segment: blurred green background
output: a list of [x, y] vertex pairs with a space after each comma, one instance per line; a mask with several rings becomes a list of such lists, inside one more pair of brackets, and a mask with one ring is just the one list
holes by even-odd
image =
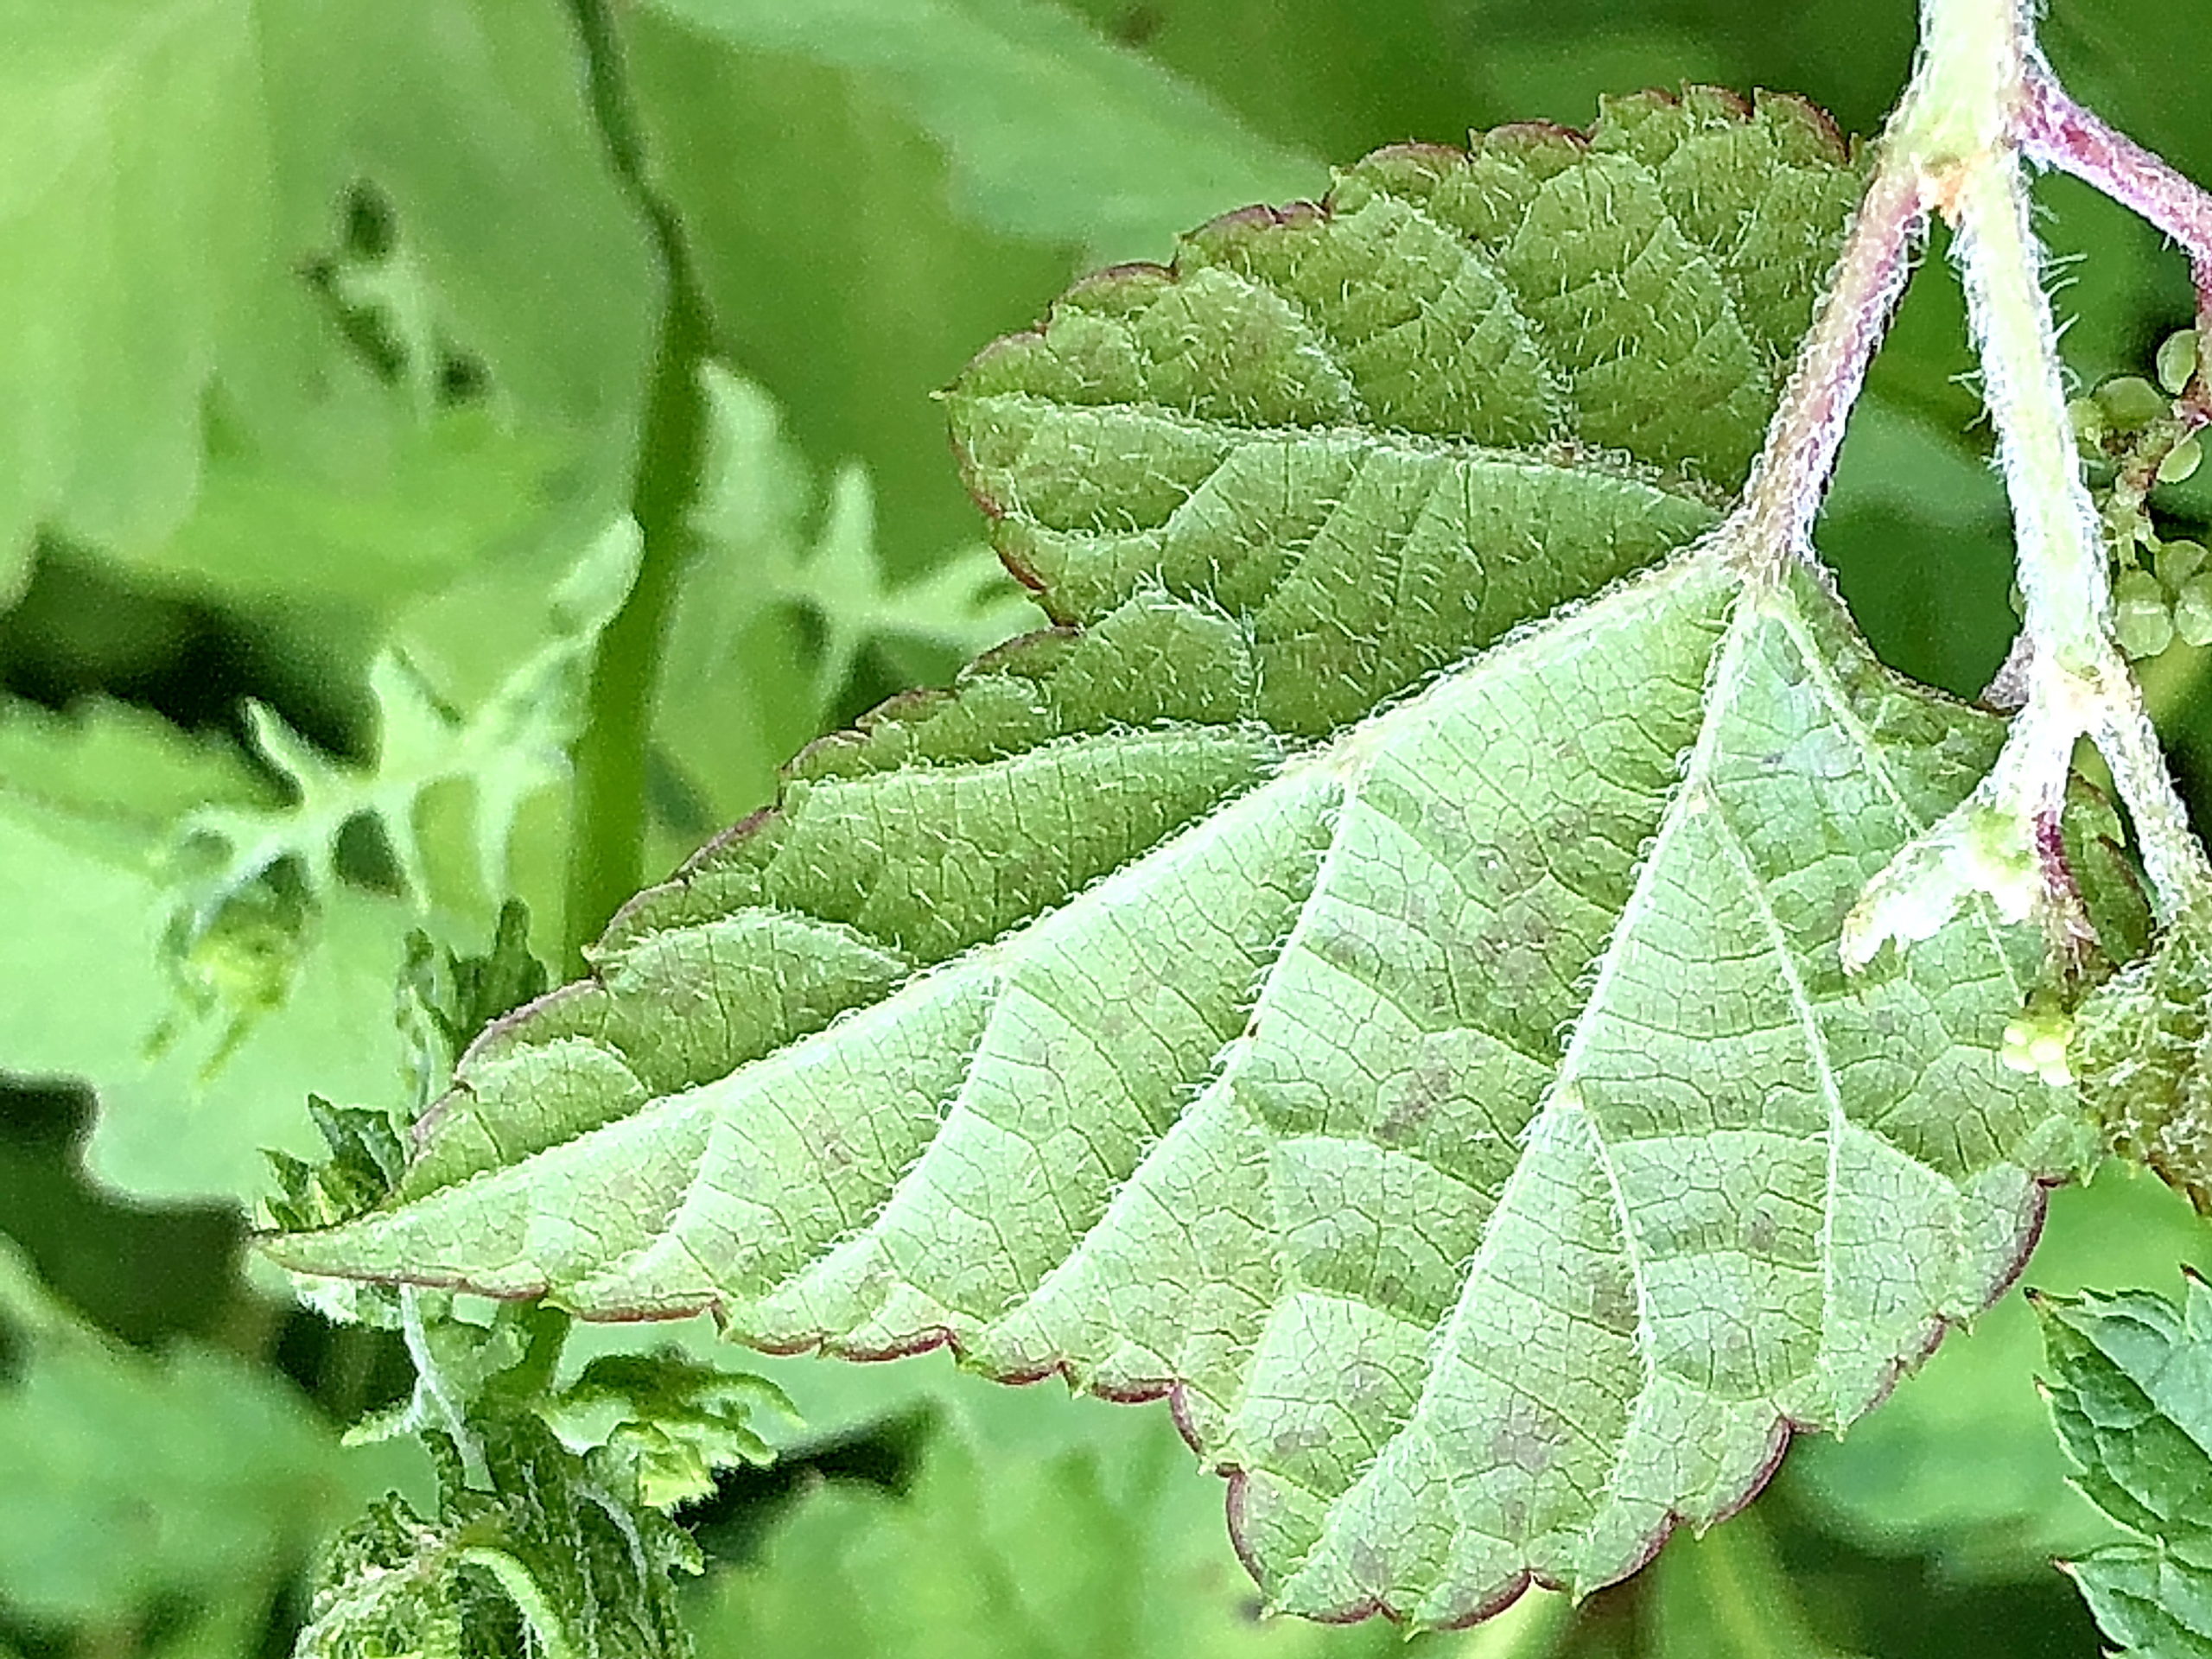
[[[345, 1427], [409, 1384], [397, 1338], [325, 1322], [242, 1249], [269, 1148], [312, 1151], [306, 1094], [400, 1108], [410, 1094], [392, 988], [409, 930], [479, 949], [506, 893], [531, 902], [539, 954], [569, 966], [615, 901], [772, 794], [775, 764], [817, 734], [1035, 621], [982, 547], [931, 396], [990, 337], [1027, 325], [1084, 268], [1172, 253], [1175, 232], [1251, 200], [1312, 196], [1367, 148], [1529, 118], [1586, 124], [1601, 93], [1692, 81], [1799, 91], [1871, 133], [1908, 73], [1914, 16], [1904, 0], [0, 0], [0, 1656], [286, 1652], [318, 1542], [386, 1486], [424, 1478], [410, 1452], [340, 1445]], [[800, 1408], [772, 1467], [734, 1477], [693, 1513], [712, 1565], [688, 1592], [702, 1653], [1383, 1654], [1392, 1632], [1261, 1624], [1220, 1522], [1220, 1484], [1194, 1470], [1160, 1408], [1116, 1408], [968, 1382], [940, 1357], [877, 1368], [769, 1363]], [[2101, 1522], [2069, 1491], [2033, 1384], [2037, 1339], [2017, 1295], [1997, 1306], [1845, 1442], [1804, 1445], [1749, 1516], [1572, 1615], [1539, 1598], [1501, 1624], [1424, 1643], [1460, 1654], [2091, 1655], [2097, 1638], [2050, 1559], [2098, 1542]], [[1853, 430], [1820, 539], [1866, 631], [1897, 667], [1970, 696], [2009, 641], [2009, 551], [1952, 276], [1935, 257], [1915, 285]], [[2212, 177], [2212, 37], [2139, 0], [2055, 0], [2045, 42], [2076, 92], [2199, 177]], [[2183, 262], [2119, 209], [2058, 180], [2041, 187], [2075, 372], [2139, 372], [2190, 308]], [[2057, 1198], [2031, 1283], [2171, 1287], [2201, 1231], [2170, 1194], [2115, 1171]], [[2177, 645], [2147, 675], [2192, 804], [2212, 809], [2212, 701], [2199, 652]], [[2212, 496], [2200, 483], [2160, 497], [2177, 534], [2202, 535]]]

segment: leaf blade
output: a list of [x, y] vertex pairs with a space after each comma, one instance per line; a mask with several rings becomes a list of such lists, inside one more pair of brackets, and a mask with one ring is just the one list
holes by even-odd
[[2072, 1574], [2103, 1631], [2129, 1652], [2164, 1656], [2212, 1652], [2212, 1553], [2197, 1497], [2212, 1459], [2212, 1423], [2205, 1420], [2202, 1382], [2211, 1357], [2212, 1294], [2191, 1274], [2179, 1305], [2149, 1291], [2038, 1300], [2050, 1375], [2050, 1405], [2058, 1436], [2075, 1465], [2075, 1484], [2097, 1507], [2141, 1541], [2106, 1546], [2072, 1566]]
[[[1484, 380], [1431, 337], [1357, 360], [1343, 317], [1321, 330], [1284, 293], [1377, 306], [1405, 285], [1406, 213], [1362, 216], [1359, 168], [1337, 205], [1217, 222], [1173, 270], [1119, 270], [1084, 286], [1037, 332], [984, 354], [955, 395], [956, 432], [1003, 550], [1070, 626], [987, 657], [948, 695], [899, 705], [797, 762], [783, 801], [617, 918], [596, 976], [486, 1038], [432, 1117], [394, 1208], [270, 1248], [295, 1268], [552, 1295], [588, 1317], [672, 1316], [709, 1306], [755, 1344], [880, 1356], [948, 1342], [1002, 1378], [1058, 1372], [1114, 1398], [1169, 1394], [1201, 1454], [1232, 1479], [1234, 1523], [1272, 1599], [1300, 1612], [1450, 1624], [1494, 1611], [1532, 1579], [1586, 1590], [1634, 1570], [1678, 1518], [1718, 1519], [1764, 1483], [1792, 1426], [1847, 1422], [1950, 1320], [1979, 1310], [2011, 1277], [2052, 1179], [2085, 1153], [2062, 1098], [1996, 1061], [2033, 944], [1970, 918], [1884, 980], [1846, 982], [1834, 948], [1845, 910], [1892, 850], [1970, 790], [1995, 750], [1999, 723], [1887, 677], [1814, 574], [1745, 569], [1698, 536], [1741, 474], [1802, 290], [1754, 294], [1684, 181], [1722, 185], [1745, 245], [1773, 200], [1836, 204], [1796, 238], [1807, 292], [1834, 244], [1852, 168], [1797, 105], [1735, 106], [1706, 97], [1618, 106], [1590, 140], [1510, 129], [1470, 154], [1388, 152], [1368, 173], [1417, 174], [1492, 246], [1414, 310], [1462, 345], [1521, 304], [1506, 266], [1529, 222], [1567, 229], [1559, 269], [1599, 292]], [[1603, 349], [1662, 296], [1730, 324], [1723, 363], [1700, 379], [1663, 327], [1637, 380]], [[1239, 501], [1192, 511], [1236, 456], [1253, 458]], [[1613, 190], [1634, 210], [1573, 218]]]

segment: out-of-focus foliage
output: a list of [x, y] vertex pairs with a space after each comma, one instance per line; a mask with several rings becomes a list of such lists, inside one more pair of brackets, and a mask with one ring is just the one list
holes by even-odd
[[[1013, 1393], [922, 1361], [926, 1377], [906, 1386], [925, 1437], [904, 1489], [809, 1481], [754, 1559], [701, 1589], [695, 1626], [702, 1654], [906, 1656], [970, 1651], [1054, 1659], [1090, 1655], [1227, 1659], [1300, 1659], [1319, 1655], [1380, 1656], [1409, 1650], [1402, 1636], [1383, 1625], [1340, 1631], [1295, 1619], [1261, 1620], [1253, 1587], [1223, 1539], [1217, 1485], [1198, 1471], [1163, 1414], [1070, 1400], [1057, 1385]], [[1440, 1655], [1468, 1646], [1467, 1638], [1423, 1637], [1410, 1650]], [[1540, 1618], [1557, 1611], [1539, 1594], [1529, 1611]]]
[[146, 1620], [168, 1604], [185, 1606], [188, 1623], [207, 1622], [196, 1641], [251, 1639], [283, 1595], [319, 1535], [373, 1494], [392, 1460], [345, 1458], [308, 1404], [287, 1382], [222, 1351], [190, 1344], [158, 1357], [130, 1351], [52, 1297], [18, 1248], [0, 1238], [0, 1330], [11, 1373], [0, 1407], [0, 1577], [9, 1611], [39, 1627]]
[[[1173, 232], [1244, 200], [1308, 194], [1372, 146], [1534, 118], [1586, 123], [1598, 94], [1690, 80], [1796, 90], [1869, 132], [1904, 79], [1914, 29], [1909, 1], [1656, 0], [905, 0], [829, 6], [784, 0], [0, 0], [0, 1654], [250, 1654], [279, 1650], [308, 1614], [311, 1550], [394, 1480], [435, 1521], [435, 1489], [389, 1446], [340, 1445], [346, 1427], [410, 1396], [403, 1332], [327, 1325], [238, 1267], [238, 1217], [270, 1189], [261, 1148], [317, 1151], [305, 1097], [404, 1114], [414, 1040], [385, 1018], [415, 929], [474, 949], [507, 897], [528, 899], [546, 958], [601, 919], [563, 913], [583, 843], [565, 753], [607, 702], [594, 677], [523, 709], [537, 754], [450, 768], [395, 754], [393, 722], [427, 743], [467, 731], [577, 633], [562, 584], [628, 532], [671, 283], [650, 213], [665, 207], [706, 307], [707, 453], [681, 544], [641, 550], [677, 573], [644, 697], [649, 785], [633, 832], [656, 874], [768, 797], [774, 765], [810, 736], [1041, 620], [988, 577], [931, 393], [1097, 259], [1165, 257]], [[766, 1433], [779, 1455], [684, 1512], [718, 1557], [684, 1593], [714, 1655], [836, 1587], [845, 1647], [976, 1643], [976, 1606], [1009, 1571], [1069, 1624], [1033, 1638], [1049, 1654], [1166, 1623], [1227, 1647], [1378, 1650], [1375, 1631], [1246, 1627], [1249, 1587], [1224, 1552], [1217, 1483], [1181, 1459], [1162, 1414], [1014, 1395], [989, 1408], [880, 1370], [768, 1364], [812, 1427]], [[1578, 1614], [1439, 1639], [1468, 1653], [2092, 1653], [2097, 1638], [2068, 1595], [2038, 1588], [2044, 1554], [2094, 1546], [2102, 1523], [2062, 1485], [2024, 1309], [2008, 1300], [1975, 1324], [1845, 1442], [1802, 1448], [1757, 1541], [1724, 1530]], [[1875, 647], [1901, 670], [1970, 695], [2009, 639], [2007, 522], [1968, 385], [1956, 286], [1936, 258], [1916, 283], [1853, 427], [1820, 539]], [[2140, 0], [2054, 0], [2044, 38], [2078, 92], [2200, 177], [2212, 171], [2211, 41]], [[2122, 212], [2059, 180], [2043, 185], [2077, 373], [2138, 372], [2190, 308], [2183, 263]], [[2167, 1201], [2107, 1179], [2059, 1198], [2027, 1281], [2063, 1291], [2156, 1284], [2201, 1247]], [[2200, 819], [2212, 784], [2212, 660], [2177, 645], [2145, 674]], [[424, 785], [307, 835], [291, 774], [365, 790], [401, 761]], [[293, 852], [227, 893], [208, 816], [291, 826]], [[2173, 534], [2203, 536], [2212, 472], [2155, 498]], [[927, 1601], [928, 1617], [887, 1631], [876, 1575]], [[626, 120], [643, 148], [631, 169], [607, 141]], [[486, 888], [488, 835], [509, 891]]]

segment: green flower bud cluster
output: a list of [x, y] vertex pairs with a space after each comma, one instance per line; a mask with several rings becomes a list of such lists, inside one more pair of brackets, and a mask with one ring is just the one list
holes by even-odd
[[2212, 645], [2212, 574], [2206, 548], [2193, 540], [2161, 540], [2153, 526], [2147, 498], [2155, 484], [2181, 482], [2195, 474], [2203, 457], [2194, 420], [2177, 402], [2197, 370], [2199, 346], [2194, 329], [2170, 335], [2156, 354], [2157, 385], [2139, 376], [2114, 377], [2069, 405], [2077, 442], [2094, 466], [2109, 470], [2109, 481], [2100, 492], [2103, 518], [2113, 563], [2114, 626], [2119, 642], [2129, 658], [2155, 658], [2179, 639], [2194, 647]]
[[2115, 628], [2121, 644], [2130, 658], [2152, 658], [2164, 651], [2177, 637], [2194, 647], [2212, 645], [2212, 571], [2206, 570], [2207, 550], [2196, 542], [2183, 539], [2153, 543], [2142, 555], [2145, 563], [2120, 570], [2114, 579]]
[[2068, 1087], [2075, 1081], [2068, 1054], [2074, 1032], [2074, 1020], [2047, 993], [2033, 995], [2019, 1014], [2009, 1022], [2004, 1033], [2001, 1052], [2005, 1064], [2012, 1070], [2037, 1077], [2052, 1087]]

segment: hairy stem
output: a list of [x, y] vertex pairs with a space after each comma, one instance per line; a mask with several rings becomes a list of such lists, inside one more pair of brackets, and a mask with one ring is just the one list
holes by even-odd
[[2024, 677], [2025, 703], [1993, 780], [1995, 798], [2026, 815], [2050, 817], [2059, 811], [2075, 742], [2088, 736], [2104, 756], [2131, 815], [2160, 912], [2169, 916], [2212, 882], [2202, 849], [2190, 833], [2133, 679], [2113, 637], [2108, 552], [2069, 423], [2056, 323], [2043, 284], [2020, 154], [2027, 135], [2056, 105], [2018, 0], [1929, 0], [1930, 10], [2011, 10], [2011, 35], [1992, 87], [1994, 141], [1962, 158], [1952, 200], [1966, 291], [2015, 524], [2029, 652]]
[[465, 1402], [452, 1389], [432, 1347], [422, 1305], [423, 1292], [413, 1287], [401, 1287], [398, 1291], [402, 1317], [402, 1331], [410, 1357], [417, 1371], [417, 1399], [427, 1402], [440, 1420], [438, 1426], [452, 1441], [469, 1484], [480, 1490], [491, 1486], [488, 1465], [481, 1441], [467, 1421]]
[[593, 105], [612, 167], [649, 228], [668, 286], [640, 435], [639, 457], [629, 508], [643, 538], [640, 568], [631, 593], [601, 637], [591, 674], [587, 725], [576, 748], [564, 946], [572, 967], [616, 909], [642, 885], [647, 760], [652, 709], [665, 631], [690, 545], [688, 520], [704, 460], [708, 417], [700, 372], [712, 349], [711, 311], [674, 213], [649, 179], [639, 119], [624, 75], [622, 48], [607, 0], [568, 0], [585, 56]]
[[[1870, 885], [1845, 926], [1846, 965], [1863, 967], [1886, 940], [1923, 938], [1971, 893], [1986, 895], [2014, 920], [2039, 910], [2057, 938], [2078, 931], [2078, 897], [2060, 859], [2050, 857], [2076, 746], [2086, 738], [2101, 753], [2132, 821], [2162, 920], [2212, 892], [2212, 867], [2190, 829], [2136, 684], [2114, 639], [2108, 552], [2101, 521], [2088, 490], [2068, 410], [2057, 337], [2032, 228], [2023, 154], [2034, 134], [2072, 134], [2059, 149], [2107, 162], [2117, 178], [2149, 179], [2147, 152], [2120, 149], [2117, 136], [2090, 128], [2053, 85], [2035, 45], [2029, 0], [1923, 0], [1923, 60], [1886, 139], [1911, 163], [1923, 199], [1952, 219], [1983, 384], [2013, 516], [2025, 626], [1999, 685], [2021, 705], [1998, 760], [1974, 798], [1905, 850]], [[2140, 192], [2170, 202], [2175, 192]]]
[[1910, 273], [1911, 254], [1925, 218], [1916, 171], [1897, 148], [1886, 142], [1773, 419], [1740, 509], [1728, 531], [1739, 546], [1770, 560], [1788, 554], [1810, 557], [1812, 522], [1833, 473], [1848, 417]]
[[[2212, 194], [2074, 100], [2059, 84], [2048, 65], [2037, 55], [2028, 60], [2024, 76], [2020, 137], [2025, 153], [2037, 162], [2076, 176], [2134, 211], [2181, 245], [2190, 259], [2200, 334], [2212, 337]], [[2190, 384], [2191, 400], [2200, 415], [2212, 411], [2212, 395], [2200, 370]]]
[[1955, 203], [1959, 257], [2002, 471], [2011, 500], [2028, 632], [2034, 642], [2043, 695], [2093, 697], [2099, 680], [2121, 668], [2111, 638], [2109, 565], [2101, 524], [2084, 479], [2069, 416], [2054, 321], [2044, 291], [2023, 179], [2013, 156], [2003, 154], [1971, 168], [1960, 183]]

